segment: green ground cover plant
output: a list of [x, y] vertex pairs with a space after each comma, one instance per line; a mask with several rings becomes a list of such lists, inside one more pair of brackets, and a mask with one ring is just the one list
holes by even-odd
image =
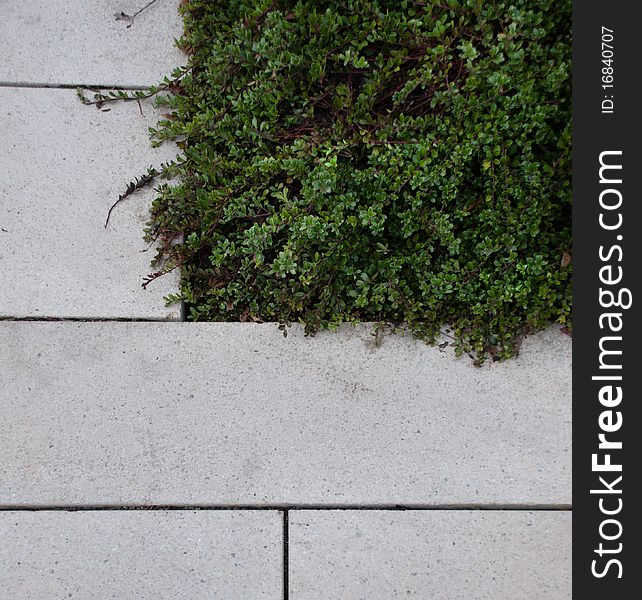
[[[430, 342], [447, 325], [459, 350], [502, 359], [517, 353], [522, 335], [556, 320], [569, 327], [571, 306], [571, 114], [570, 110], [571, 4], [569, 0], [437, 0], [385, 2], [355, 0], [245, 1], [183, 0], [185, 32], [179, 44], [189, 55], [188, 63], [160, 85], [138, 96], [154, 95], [167, 114], [151, 132], [154, 142], [177, 141], [182, 153], [175, 161], [152, 170], [140, 181], [143, 186], [160, 176], [173, 181], [159, 186], [147, 230], [148, 239], [161, 242], [154, 278], [178, 266], [181, 270], [181, 294], [169, 300], [185, 299], [191, 320], [303, 322], [308, 333], [347, 322], [364, 321], [403, 326]], [[124, 96], [116, 93], [93, 98], [96, 103]]]

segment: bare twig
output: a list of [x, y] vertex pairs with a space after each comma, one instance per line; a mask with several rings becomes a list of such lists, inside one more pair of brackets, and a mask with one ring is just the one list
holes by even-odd
[[129, 15], [123, 12], [117, 13], [114, 14], [116, 20], [121, 21], [128, 21], [128, 25], [125, 27], [129, 28], [132, 26], [134, 21], [137, 16], [156, 2], [158, 0], [151, 0], [147, 4], [137, 11], [132, 15]]

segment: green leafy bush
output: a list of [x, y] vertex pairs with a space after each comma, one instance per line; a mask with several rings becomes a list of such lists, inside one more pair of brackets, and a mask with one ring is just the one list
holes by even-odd
[[179, 44], [189, 52], [189, 65], [163, 84], [175, 94], [158, 100], [170, 113], [152, 133], [155, 141], [177, 140], [184, 154], [174, 163], [163, 166], [163, 174], [179, 181], [159, 187], [147, 234], [161, 241], [160, 259], [167, 269], [181, 265], [183, 297], [193, 320], [273, 320], [305, 323], [308, 333], [347, 321], [405, 324], [417, 335], [431, 341], [445, 324], [451, 327], [459, 349], [502, 358], [516, 353], [522, 334], [555, 320], [568, 324], [571, 304], [570, 69], [570, 0], [438, 0], [386, 2], [352, 0], [250, 1], [184, 1], [185, 35]]

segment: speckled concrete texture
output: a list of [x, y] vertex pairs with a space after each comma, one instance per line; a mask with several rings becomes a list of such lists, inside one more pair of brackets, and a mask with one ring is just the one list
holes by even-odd
[[114, 598], [144, 600], [246, 600], [250, 599], [281, 600], [283, 596], [282, 565], [282, 514], [270, 511], [156, 511], [0, 512], [0, 597], [13, 600], [48, 600], [68, 598], [86, 600]]
[[0, 154], [0, 317], [50, 317], [176, 319], [181, 316], [178, 304], [166, 309], [163, 297], [178, 287], [178, 272], [159, 278], [144, 291], [141, 286], [144, 277], [151, 271], [150, 262], [154, 253], [142, 238], [148, 205], [154, 194], [152, 189], [136, 192], [114, 210], [108, 228], [104, 227], [108, 210], [132, 179], [146, 172], [147, 167], [174, 158], [177, 152], [175, 145], [167, 144], [156, 150], [150, 148], [147, 128], [156, 122], [159, 114], [146, 102], [140, 110], [136, 102], [110, 105], [107, 113], [82, 104], [72, 90], [0, 88], [0, 118], [3, 124]]
[[124, 12], [131, 15], [144, 6], [149, 0], [0, 0], [0, 83], [55, 84], [69, 84], [107, 86], [148, 86], [155, 83], [185, 61], [185, 57], [174, 45], [174, 39], [182, 35], [182, 22], [177, 10], [179, 0], [158, 0], [136, 18], [129, 28], [129, 22], [116, 20], [115, 15]]
[[438, 600], [571, 600], [571, 512], [547, 511], [290, 511], [289, 516], [289, 600], [391, 600], [412, 598]]
[[388, 335], [377, 349], [366, 326], [305, 338], [298, 327], [285, 339], [275, 325], [171, 323], [50, 323], [0, 322], [0, 387], [4, 396], [0, 408], [0, 505], [184, 504], [239, 505], [311, 504], [330, 505], [569, 505], [571, 498], [571, 340], [554, 328], [526, 340], [520, 358], [476, 369], [470, 361], [406, 337]]

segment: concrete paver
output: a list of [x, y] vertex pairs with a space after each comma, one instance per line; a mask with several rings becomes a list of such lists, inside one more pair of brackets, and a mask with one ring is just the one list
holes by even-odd
[[156, 83], [185, 61], [185, 56], [172, 44], [182, 33], [181, 19], [177, 9], [179, 0], [158, 0], [136, 18], [131, 27], [127, 28], [128, 22], [116, 20], [115, 15], [122, 12], [131, 15], [144, 6], [148, 0], [30, 0], [26, 1], [0, 0], [0, 56], [0, 83], [55, 84], [78, 84], [104, 86], [148, 86]]
[[390, 600], [412, 598], [443, 600], [568, 600], [571, 596], [571, 512], [537, 511], [289, 511], [289, 600], [341, 600], [345, 599]]
[[271, 511], [156, 511], [76, 511], [0, 512], [0, 596], [13, 600], [47, 600], [69, 598], [88, 600], [111, 598], [193, 600], [205, 599], [238, 600], [256, 599], [279, 600], [283, 597], [283, 539], [282, 514]]
[[150, 263], [154, 250], [144, 251], [143, 229], [154, 190], [136, 192], [114, 210], [108, 228], [104, 227], [107, 211], [129, 182], [153, 164], [157, 165], [176, 156], [176, 147], [169, 143], [156, 150], [150, 148], [147, 128], [158, 120], [158, 115], [148, 102], [143, 105], [143, 117], [136, 102], [111, 104], [107, 113], [82, 105], [73, 90], [0, 88], [0, 118], [4, 125], [0, 145], [0, 317], [111, 318], [175, 319], [180, 317], [179, 305], [165, 308], [163, 297], [177, 288], [178, 272], [156, 280], [144, 291], [141, 287], [142, 280], [151, 270]]
[[388, 336], [377, 349], [365, 326], [306, 338], [297, 327], [285, 339], [275, 325], [208, 323], [52, 323], [0, 322], [0, 389], [3, 397], [0, 410], [0, 505], [200, 504], [213, 505], [321, 504], [326, 505], [570, 505], [571, 492], [571, 425], [570, 338], [553, 329], [526, 340], [520, 358], [476, 369], [469, 360], [402, 336]]

